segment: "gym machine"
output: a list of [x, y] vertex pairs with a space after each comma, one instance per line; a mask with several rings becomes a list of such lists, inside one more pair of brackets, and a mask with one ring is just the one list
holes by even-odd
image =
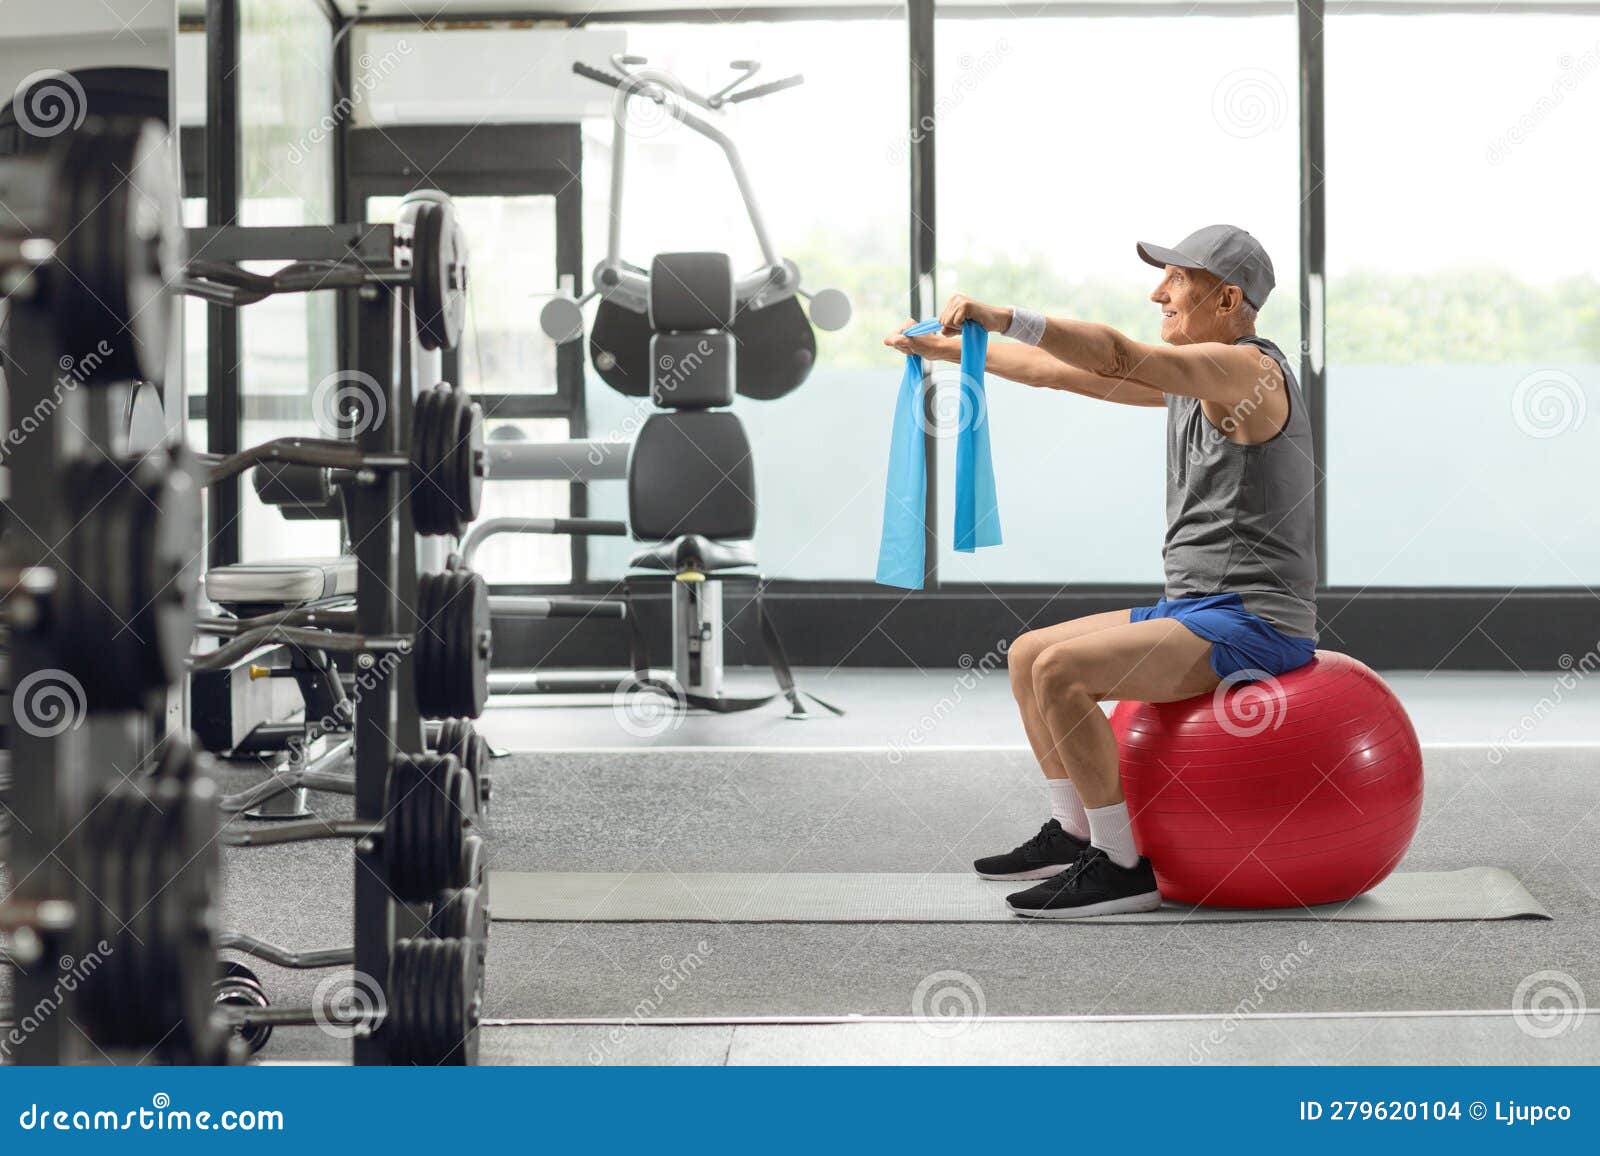
[[[574, 73], [614, 88], [611, 205], [607, 253], [592, 273], [594, 288], [582, 298], [555, 296], [541, 310], [540, 328], [558, 344], [582, 337], [584, 303], [598, 299], [588, 341], [591, 362], [604, 382], [625, 396], [647, 398], [654, 407], [630, 447], [599, 441], [546, 445], [497, 444], [490, 460], [490, 479], [553, 478], [574, 481], [626, 477], [630, 515], [626, 523], [601, 519], [493, 519], [469, 533], [461, 549], [465, 561], [495, 534], [524, 533], [631, 537], [644, 547], [632, 557], [622, 599], [569, 598], [525, 601], [522, 617], [617, 618], [630, 624], [631, 671], [615, 676], [526, 672], [491, 675], [492, 689], [508, 693], [637, 690], [664, 694], [680, 705], [727, 713], [761, 706], [782, 695], [793, 719], [808, 718], [805, 697], [837, 715], [838, 709], [796, 689], [779, 637], [761, 602], [765, 584], [751, 542], [755, 528], [754, 473], [748, 439], [731, 407], [735, 393], [754, 400], [778, 400], [803, 384], [816, 362], [814, 326], [835, 331], [849, 322], [850, 302], [837, 288], [806, 292], [797, 266], [777, 253], [734, 140], [709, 119], [730, 107], [800, 85], [800, 75], [751, 86], [760, 64], [735, 60], [735, 79], [713, 93], [700, 93], [638, 56], [615, 56], [611, 72], [575, 62]], [[622, 229], [630, 103], [652, 102], [664, 116], [717, 145], [729, 166], [763, 258], [761, 267], [737, 279], [725, 253], [658, 254], [647, 271], [622, 259]], [[778, 695], [731, 697], [723, 691], [723, 582], [739, 578], [754, 582], [758, 623]], [[629, 596], [637, 583], [667, 578], [672, 588], [672, 677], [654, 676]]]

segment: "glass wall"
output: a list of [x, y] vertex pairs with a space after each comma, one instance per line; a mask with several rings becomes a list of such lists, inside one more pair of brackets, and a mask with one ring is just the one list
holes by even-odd
[[[1135, 242], [1174, 243], [1203, 224], [1229, 221], [1260, 237], [1274, 260], [1278, 287], [1260, 315], [1258, 330], [1293, 354], [1298, 346], [1298, 100], [1295, 21], [1288, 14], [1245, 18], [1153, 16], [1128, 18], [938, 19], [936, 30], [938, 297], [957, 292], [994, 304], [1015, 304], [1115, 326], [1138, 341], [1159, 340], [1159, 311], [1148, 299], [1161, 274], [1136, 257]], [[1085, 584], [1160, 581], [1164, 514], [1164, 413], [989, 379], [989, 420], [1005, 545], [964, 556], [950, 549], [955, 438], [941, 440], [941, 582]], [[936, 375], [953, 394], [957, 369], [947, 364]]]
[[1595, 129], [1600, 116], [1600, 17], [1489, 13], [1469, 16], [1333, 16], [1327, 25], [1329, 579], [1334, 585], [1588, 585], [1600, 580], [1600, 506], [1586, 481], [1600, 452], [1600, 315], [1600, 254], [1589, 229], [1600, 172]]
[[[800, 389], [777, 401], [736, 403], [753, 445], [760, 515], [756, 543], [764, 571], [783, 578], [870, 580], [875, 570], [888, 439], [899, 369], [878, 342], [905, 315], [908, 214], [906, 30], [902, 19], [706, 25], [649, 24], [627, 28], [627, 50], [678, 74], [692, 87], [712, 92], [734, 78], [727, 62], [750, 57], [763, 63], [758, 82], [803, 72], [805, 85], [733, 108], [717, 122], [737, 140], [777, 251], [798, 264], [805, 288], [843, 288], [854, 303], [854, 319], [842, 332], [818, 332], [818, 364]], [[673, 123], [659, 124], [642, 115], [629, 136], [622, 256], [644, 266], [657, 251], [703, 249], [729, 251], [740, 274], [760, 266], [760, 253], [728, 167], [715, 145]], [[585, 261], [590, 267], [606, 253], [611, 120], [584, 125]], [[587, 389], [588, 436], [630, 438], [649, 406], [613, 392], [590, 370]], [[631, 548], [623, 539], [591, 540], [591, 575], [604, 578], [621, 575]], [[623, 482], [592, 484], [592, 516], [620, 518], [627, 514]]]
[[[334, 221], [332, 106], [332, 29], [321, 6], [311, 0], [243, 0], [241, 7], [241, 56], [239, 74], [242, 114], [243, 192], [240, 223], [249, 226], [320, 224]], [[312, 396], [318, 384], [336, 370], [336, 299], [333, 292], [277, 296], [241, 309], [242, 355], [240, 374], [244, 416], [242, 442], [247, 445], [282, 436], [326, 436], [312, 419]], [[338, 552], [338, 527], [332, 522], [287, 521], [274, 510], [261, 506], [247, 480], [241, 487], [242, 547], [245, 560]], [[189, 338], [204, 343], [204, 319]], [[277, 266], [252, 263], [251, 269], [266, 273]]]

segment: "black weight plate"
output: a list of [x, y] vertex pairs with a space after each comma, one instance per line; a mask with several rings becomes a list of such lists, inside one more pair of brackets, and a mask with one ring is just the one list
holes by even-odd
[[429, 267], [439, 290], [439, 308], [428, 316], [428, 339], [436, 344], [424, 347], [453, 349], [459, 344], [464, 329], [469, 281], [469, 264], [466, 237], [453, 204], [447, 201], [437, 205], [438, 239], [436, 254]]
[[424, 573], [419, 577], [416, 613], [417, 622], [412, 655], [414, 685], [419, 712], [427, 719], [450, 718], [449, 704], [444, 685], [446, 649], [444, 611], [448, 594], [446, 572]]
[[814, 331], [797, 297], [789, 297], [760, 309], [745, 307], [738, 311], [731, 329], [737, 344], [736, 387], [739, 394], [754, 400], [771, 400], [783, 397], [804, 382], [815, 364], [816, 348]]
[[460, 400], [449, 385], [441, 382], [434, 387], [437, 403], [432, 416], [432, 425], [428, 432], [430, 460], [429, 484], [438, 509], [436, 532], [446, 536], [459, 536], [463, 528], [455, 492], [451, 454], [459, 419]]
[[415, 860], [419, 884], [424, 879], [431, 882], [427, 899], [448, 879], [447, 874], [441, 873], [440, 867], [449, 835], [448, 824], [448, 781], [446, 776], [450, 757], [430, 753], [416, 757], [421, 782], [417, 794], [422, 804], [415, 809], [418, 825], [415, 834]]
[[206, 994], [217, 977], [219, 965], [215, 910], [221, 891], [220, 854], [216, 839], [221, 819], [215, 785], [209, 778], [198, 776], [183, 786], [184, 799], [179, 835], [172, 843], [172, 859], [182, 864], [175, 871], [182, 902], [168, 905], [174, 919], [169, 932], [178, 958], [179, 991], [183, 998], [182, 1012], [190, 1054], [203, 1063], [215, 1063], [224, 1052], [227, 1037], [217, 1030]]
[[477, 889], [486, 901], [488, 896], [486, 842], [480, 834], [472, 832], [465, 835], [462, 842], [461, 856], [455, 873], [450, 882], [451, 887], [457, 889], [469, 887]]
[[646, 314], [634, 311], [614, 302], [602, 300], [597, 307], [589, 341], [590, 359], [596, 371], [609, 386], [624, 396], [649, 397], [651, 377], [650, 344], [655, 333]]
[[391, 757], [386, 789], [383, 844], [386, 876], [390, 887], [401, 898], [414, 889], [410, 886], [412, 867], [408, 857], [414, 853], [416, 837], [412, 830], [415, 804], [411, 800], [417, 781], [416, 768], [408, 756], [398, 755]]
[[458, 939], [440, 941], [444, 971], [441, 985], [450, 1001], [449, 1036], [443, 1063], [458, 1066], [476, 1066], [479, 1056], [479, 1023], [482, 1005], [482, 970], [479, 964], [479, 943]]
[[414, 1018], [415, 1008], [411, 993], [410, 974], [414, 957], [413, 940], [401, 939], [393, 945], [390, 952], [389, 971], [385, 987], [385, 1017], [380, 1029], [391, 1063], [402, 1063], [408, 1060], [415, 1038]]
[[224, 959], [219, 962], [219, 983], [223, 980], [236, 980], [253, 984], [259, 988], [263, 987], [258, 975], [248, 966], [233, 960]]
[[482, 489], [486, 467], [485, 438], [482, 410], [461, 387], [455, 391], [460, 401], [455, 437], [450, 454], [453, 494], [462, 530], [477, 518], [481, 509]]
[[[271, 1006], [265, 992], [257, 985], [242, 981], [223, 978], [216, 981], [213, 990], [213, 1003], [219, 1007], [236, 1007], [265, 1009]], [[244, 1041], [252, 1055], [260, 1052], [271, 1038], [273, 1027], [270, 1023], [233, 1028], [234, 1032]]]
[[419, 392], [413, 400], [413, 415], [409, 455], [411, 470], [408, 486], [414, 529], [418, 534], [435, 535], [441, 532], [439, 527], [446, 517], [438, 483], [434, 477], [437, 461], [433, 447], [433, 437], [438, 425], [439, 394], [431, 388]]
[[458, 582], [463, 588], [453, 602], [460, 631], [452, 631], [452, 643], [465, 642], [465, 651], [457, 675], [460, 680], [454, 689], [461, 709], [451, 712], [456, 717], [478, 718], [484, 711], [488, 699], [489, 674], [492, 657], [492, 622], [487, 584], [479, 573], [460, 569]]
[[389, 983], [386, 993], [389, 1004], [384, 1029], [390, 1063], [427, 1063], [430, 1028], [422, 974], [425, 940], [413, 940], [397, 940], [389, 952]]
[[423, 202], [416, 205], [413, 221], [412, 240], [412, 301], [418, 340], [424, 349], [435, 350], [440, 348], [438, 321], [444, 306], [444, 289], [440, 256], [442, 220], [437, 203]]
[[452, 994], [450, 987], [446, 941], [434, 940], [425, 944], [426, 968], [425, 972], [428, 994], [431, 1051], [436, 1063], [449, 1063], [448, 1054], [454, 1037], [451, 1030]]
[[201, 558], [204, 551], [200, 489], [190, 452], [180, 446], [164, 455], [144, 459], [140, 473], [151, 476], [149, 485], [143, 486], [146, 516], [152, 525], [147, 543], [148, 586], [141, 594], [139, 615], [140, 633], [155, 650], [150, 666], [151, 679], [166, 687], [181, 679], [194, 634]]
[[60, 200], [65, 210], [57, 253], [62, 272], [54, 279], [53, 293], [59, 328], [77, 365], [78, 379], [95, 383], [162, 379], [174, 317], [171, 291], [183, 253], [180, 203], [170, 153], [158, 122], [121, 119], [87, 122], [71, 135], [59, 178], [68, 186]]
[[446, 887], [461, 858], [462, 844], [467, 832], [473, 828], [477, 813], [472, 781], [465, 769], [453, 756], [445, 756], [448, 762], [445, 772], [444, 813], [440, 828], [446, 834], [437, 865], [437, 887]]

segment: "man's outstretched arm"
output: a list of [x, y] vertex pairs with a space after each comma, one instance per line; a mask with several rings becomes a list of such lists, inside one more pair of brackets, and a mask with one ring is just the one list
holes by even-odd
[[[1210, 342], [1178, 346], [1138, 342], [1107, 325], [1060, 318], [1045, 318], [1043, 333], [1035, 347], [1070, 365], [1099, 377], [1137, 382], [1166, 394], [1176, 394], [1232, 406], [1252, 396], [1261, 386], [1261, 351], [1251, 346]], [[939, 316], [947, 333], [958, 333], [965, 320], [974, 320], [990, 331], [1003, 333], [1012, 325], [1013, 309], [986, 305], [958, 295], [952, 297]]]
[[[1165, 406], [1165, 395], [1159, 390], [1132, 379], [1104, 377], [1070, 365], [1044, 350], [1021, 344], [989, 344], [985, 365], [986, 372], [1027, 386], [1060, 390], [1102, 400], [1140, 407]], [[961, 340], [934, 334], [919, 337], [885, 341], [901, 352], [919, 355], [929, 360], [960, 362]]]

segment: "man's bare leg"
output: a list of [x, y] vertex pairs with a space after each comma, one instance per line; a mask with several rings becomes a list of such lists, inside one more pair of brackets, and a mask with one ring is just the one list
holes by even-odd
[[1011, 687], [1030, 746], [1045, 776], [1050, 779], [1065, 779], [1069, 777], [1038, 701], [1035, 688], [1034, 667], [1044, 653], [1052, 647], [1115, 627], [1129, 625], [1130, 611], [1116, 610], [1083, 617], [1024, 633], [1013, 642], [1007, 653]]
[[1099, 704], [1104, 699], [1171, 701], [1205, 693], [1221, 683], [1210, 664], [1211, 644], [1170, 618], [1121, 625], [1060, 642], [1044, 650], [1033, 664], [1035, 695], [1051, 736], [1053, 752], [1061, 761], [1085, 805], [1091, 844], [1070, 869], [1006, 900], [1013, 913], [1030, 918], [1067, 918], [1152, 910], [1162, 903], [1153, 869], [1137, 848], [1120, 778], [1118, 753], [1113, 731]]
[[1058, 642], [1039, 653], [1032, 666], [1033, 688], [1049, 734], [1050, 749], [1075, 784], [1087, 807], [1096, 808], [1124, 801], [1114, 734], [1099, 704], [1102, 700], [1174, 701], [1213, 691], [1221, 681], [1210, 665], [1211, 644], [1172, 618], [1131, 623]]

